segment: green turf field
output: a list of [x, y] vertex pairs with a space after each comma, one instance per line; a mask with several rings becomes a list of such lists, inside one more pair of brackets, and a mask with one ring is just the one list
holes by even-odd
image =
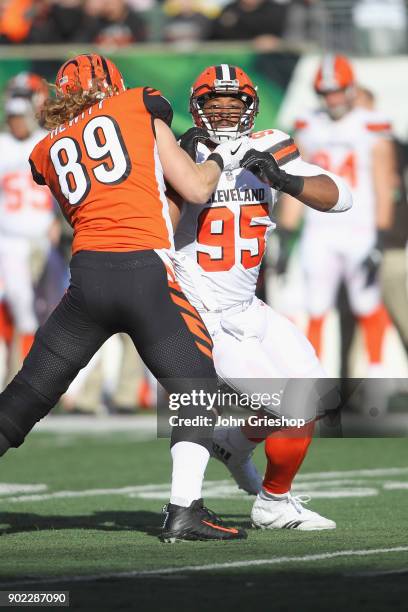
[[[337, 531], [306, 533], [291, 531], [260, 532], [250, 529], [245, 542], [161, 544], [157, 538], [162, 519], [160, 511], [168, 496], [169, 469], [168, 440], [140, 439], [136, 433], [129, 431], [111, 434], [33, 433], [22, 449], [10, 452], [1, 461], [0, 486], [0, 589], [70, 590], [71, 610], [193, 610], [294, 610], [407, 610], [408, 556], [408, 439], [315, 439], [294, 491], [313, 496], [311, 507], [337, 521]], [[212, 461], [207, 472], [205, 503], [233, 524], [248, 527], [252, 498], [237, 492], [222, 465]], [[263, 453], [260, 448], [255, 456], [259, 466], [263, 466]]]

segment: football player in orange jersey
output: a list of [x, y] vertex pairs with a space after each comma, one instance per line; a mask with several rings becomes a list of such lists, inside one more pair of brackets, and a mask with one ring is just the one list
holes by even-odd
[[[175, 280], [168, 255], [174, 246], [163, 177], [187, 200], [201, 204], [209, 199], [223, 170], [236, 168], [251, 145], [247, 139], [219, 145], [205, 163], [196, 165], [178, 145], [170, 128], [172, 113], [171, 104], [156, 90], [145, 86], [126, 90], [119, 70], [106, 58], [96, 54], [73, 57], [60, 68], [56, 81], [57, 98], [46, 101], [44, 114], [45, 124], [51, 131], [32, 151], [30, 161], [33, 177], [38, 184], [48, 186], [74, 230], [70, 285], [63, 299], [37, 334], [22, 369], [0, 396], [0, 456], [10, 447], [18, 447], [35, 424], [49, 412], [74, 378], [109, 336], [120, 331], [129, 334], [144, 362], [170, 393], [216, 392], [216, 377], [212, 359], [212, 341], [198, 313], [189, 303]], [[247, 536], [244, 531], [223, 526], [221, 520], [203, 506], [201, 486], [208, 459], [215, 414], [208, 412], [203, 405], [194, 406], [193, 402], [179, 410], [179, 419], [206, 415], [203, 427], [175, 427], [172, 436], [173, 477], [170, 501], [161, 538], [165, 541], [180, 539], [240, 539]]]

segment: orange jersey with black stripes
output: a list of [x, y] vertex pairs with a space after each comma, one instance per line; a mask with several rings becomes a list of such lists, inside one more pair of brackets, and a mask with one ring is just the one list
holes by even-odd
[[[200, 311], [228, 308], [253, 298], [268, 234], [275, 226], [272, 216], [278, 193], [247, 170], [239, 169], [231, 172], [223, 172], [216, 189], [207, 203], [203, 205], [184, 204], [175, 236], [176, 249], [188, 257], [189, 269], [184, 269], [182, 264], [177, 267], [178, 278], [190, 302]], [[296, 145], [290, 136], [278, 130], [267, 130], [251, 134], [252, 146], [261, 151], [269, 151], [281, 167], [290, 172], [292, 167], [300, 162], [300, 156]], [[197, 161], [202, 163], [208, 156], [211, 150], [200, 142], [197, 154]]]
[[130, 89], [118, 95], [103, 99], [72, 120], [51, 131], [32, 151], [30, 161], [33, 177], [38, 184], [47, 184], [74, 230], [73, 253], [83, 250], [106, 251], [127, 251], [168, 248], [172, 246], [173, 240], [161, 166], [156, 145], [153, 118], [160, 118], [170, 126], [173, 112], [168, 101], [155, 89], [146, 87]]

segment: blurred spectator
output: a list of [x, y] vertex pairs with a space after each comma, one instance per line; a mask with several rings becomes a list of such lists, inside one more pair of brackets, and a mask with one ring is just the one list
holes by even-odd
[[55, 43], [55, 44], [74, 41], [76, 33], [81, 26], [84, 19], [81, 0], [50, 0], [48, 7], [48, 11], [43, 20], [33, 24], [28, 38], [28, 42], [38, 44]]
[[15, 43], [25, 43], [34, 23], [44, 15], [47, 9], [44, 0], [0, 0], [0, 43], [6, 44]]
[[130, 9], [125, 0], [111, 0], [107, 2], [101, 0], [56, 0], [51, 0], [46, 16], [32, 26], [27, 42], [36, 43], [48, 43], [81, 42], [115, 46], [122, 46], [145, 40], [146, 34], [144, 22], [141, 16]]
[[164, 10], [168, 15], [167, 19], [163, 27], [163, 40], [166, 42], [177, 42], [179, 43], [192, 42], [208, 38], [212, 25], [210, 17], [204, 3], [199, 0], [170, 0], [164, 3]]
[[359, 0], [353, 8], [353, 18], [354, 24], [358, 31], [356, 39], [359, 45], [359, 51], [363, 53], [373, 53], [381, 55], [388, 55], [404, 51], [406, 42], [407, 20], [406, 8], [404, 0]]
[[289, 4], [289, 0], [243, 0], [237, 0], [226, 6], [214, 23], [211, 38], [217, 40], [252, 40], [258, 50], [271, 50], [277, 46], [285, 31]]
[[157, 4], [156, 0], [128, 0], [128, 4], [131, 9], [137, 12], [140, 12], [149, 11], [155, 8], [156, 4]]
[[124, 46], [135, 43], [146, 41], [146, 29], [144, 21], [141, 16], [129, 7], [125, 0], [110, 0], [107, 2], [104, 0], [85, 0], [84, 9], [86, 16], [81, 29], [77, 34], [75, 40], [81, 42], [88, 42], [108, 46]]
[[306, 41], [314, 41], [318, 40], [322, 30], [322, 24], [326, 23], [329, 18], [327, 5], [319, 0], [294, 0], [289, 7], [286, 27], [285, 38], [294, 43]]

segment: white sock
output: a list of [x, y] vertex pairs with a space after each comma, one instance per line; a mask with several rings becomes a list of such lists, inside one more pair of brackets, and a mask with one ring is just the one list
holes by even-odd
[[182, 441], [175, 444], [171, 449], [171, 453], [173, 461], [172, 479], [170, 503], [185, 507], [189, 507], [193, 501], [201, 498], [201, 493], [205, 470], [210, 456], [208, 451], [205, 447], [193, 442]]
[[266, 501], [273, 501], [271, 500], [277, 501], [281, 501], [285, 499], [287, 499], [289, 491], [283, 494], [276, 494], [268, 492], [267, 490], [262, 487], [261, 492], [260, 490], [259, 497], [262, 499]]

